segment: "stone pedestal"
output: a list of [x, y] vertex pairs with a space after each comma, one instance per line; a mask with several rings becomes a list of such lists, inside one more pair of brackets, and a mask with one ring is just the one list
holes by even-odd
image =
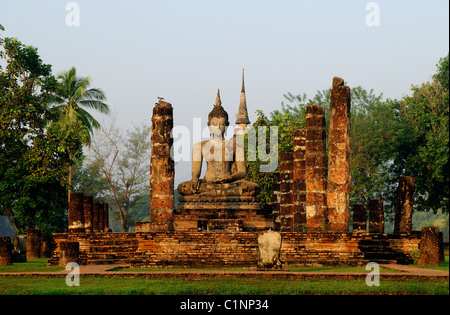
[[68, 229], [69, 233], [84, 233], [85, 231], [84, 219], [83, 202], [83, 193], [70, 192], [70, 199], [68, 215]]
[[364, 205], [354, 205], [353, 208], [353, 232], [355, 233], [359, 232], [366, 233], [367, 229], [367, 217], [366, 210]]
[[85, 233], [89, 233], [93, 232], [93, 197], [91, 196], [83, 196], [83, 208], [85, 220]]
[[12, 263], [12, 254], [11, 247], [12, 249], [11, 239], [8, 237], [0, 237], [0, 265], [11, 265]]
[[294, 149], [293, 172], [293, 204], [294, 208], [293, 213], [293, 232], [304, 232], [306, 228], [306, 194], [305, 171], [306, 129], [299, 129], [295, 131], [294, 138]]
[[351, 156], [350, 145], [350, 109], [351, 105], [350, 90], [349, 86], [344, 86], [344, 80], [335, 76], [333, 80], [333, 86], [331, 91], [330, 114], [330, 119], [328, 139], [329, 148], [328, 157], [327, 201], [328, 211], [328, 225], [327, 230], [331, 232], [348, 232], [350, 216], [349, 205], [351, 180], [350, 161]]
[[435, 267], [439, 266], [439, 231], [438, 227], [433, 226], [429, 226], [423, 228], [421, 232], [420, 245], [419, 247], [420, 251], [420, 255], [419, 264], [422, 266], [430, 266]]
[[59, 254], [59, 266], [64, 267], [69, 263], [75, 263], [79, 264], [79, 243], [77, 242], [62, 242], [60, 243]]
[[[174, 231], [222, 231], [226, 232], [249, 231], [260, 231], [274, 227], [274, 221], [273, 214], [269, 211], [262, 209], [259, 198], [252, 196], [221, 196], [211, 197], [205, 196], [193, 195], [191, 196], [179, 196], [179, 202], [176, 213], [173, 217], [173, 227]], [[140, 224], [144, 229], [146, 225]]]
[[397, 189], [396, 198], [395, 209], [394, 234], [410, 234], [412, 227], [412, 219], [414, 198], [415, 180], [413, 177], [403, 176], [399, 180], [399, 185]]
[[172, 105], [161, 100], [153, 109], [151, 143], [150, 185], [150, 221], [155, 229], [166, 230], [171, 230], [171, 226], [174, 204], [174, 162], [171, 155], [173, 140], [171, 136], [171, 132], [173, 128], [173, 110]]
[[41, 237], [41, 231], [37, 229], [31, 229], [27, 230], [27, 244], [26, 257], [27, 259], [31, 259], [40, 258]]
[[306, 142], [305, 165], [306, 201], [306, 224], [308, 233], [315, 232], [323, 232], [326, 228], [328, 223], [327, 218], [327, 196], [326, 191], [327, 171], [326, 148], [325, 111], [324, 106], [314, 105], [307, 106], [306, 117]]
[[369, 216], [369, 233], [383, 234], [384, 232], [384, 218], [383, 201], [381, 200], [369, 200], [368, 206]]

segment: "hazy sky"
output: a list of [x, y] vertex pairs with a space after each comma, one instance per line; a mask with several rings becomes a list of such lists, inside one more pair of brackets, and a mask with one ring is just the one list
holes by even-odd
[[[255, 110], [260, 109], [267, 113], [279, 108], [285, 92], [306, 93], [312, 97], [316, 91], [329, 88], [334, 75], [342, 76], [350, 86], [360, 86], [384, 94], [385, 98], [400, 98], [409, 92], [411, 84], [419, 84], [430, 79], [440, 58], [449, 52], [449, 2], [445, 0], [403, 0], [375, 1], [379, 8], [379, 26], [369, 26], [366, 22], [368, 15], [377, 13], [373, 9], [365, 10], [370, 1], [352, 0], [303, 1], [299, 0], [163, 0], [139, 0], [117, 1], [108, 0], [74, 1], [79, 7], [79, 26], [68, 26], [65, 19], [75, 11], [65, 9], [70, 1], [56, 0], [0, 0], [0, 23], [7, 29], [2, 35], [16, 37], [25, 44], [36, 46], [44, 62], [52, 65], [55, 75], [76, 65], [79, 75], [90, 76], [94, 87], [102, 88], [108, 97], [108, 101], [124, 129], [150, 119], [152, 107], [160, 95], [174, 105], [174, 124], [191, 127], [193, 117], [200, 117], [206, 125], [206, 118], [214, 103], [217, 91], [220, 87], [223, 105], [234, 122], [239, 103], [242, 68], [245, 68], [247, 101], [251, 122], [255, 120]], [[189, 167], [177, 165], [177, 178], [185, 177]]]

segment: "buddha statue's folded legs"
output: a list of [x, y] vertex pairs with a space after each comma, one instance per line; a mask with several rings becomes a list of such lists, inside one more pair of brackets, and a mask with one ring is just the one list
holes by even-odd
[[255, 183], [243, 180], [236, 181], [231, 183], [211, 183], [201, 179], [196, 186], [191, 181], [180, 183], [178, 187], [178, 192], [182, 195], [189, 195], [212, 196], [255, 196], [259, 194], [260, 190], [260, 186]]

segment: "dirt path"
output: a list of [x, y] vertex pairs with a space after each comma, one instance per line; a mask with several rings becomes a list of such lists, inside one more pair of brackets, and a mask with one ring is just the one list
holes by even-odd
[[[82, 265], [80, 268], [80, 275], [91, 277], [97, 276], [111, 278], [145, 278], [150, 279], [173, 278], [180, 278], [194, 280], [219, 279], [229, 279], [233, 278], [242, 279], [258, 278], [269, 279], [304, 280], [365, 280], [369, 272], [365, 273], [357, 272], [318, 272], [264, 271], [227, 271], [226, 269], [217, 271], [207, 270], [190, 270], [188, 269], [181, 271], [160, 270], [156, 271], [110, 271], [113, 269], [119, 267], [119, 265]], [[410, 279], [422, 279], [448, 281], [450, 272], [402, 265], [390, 264], [382, 264], [381, 267], [395, 271], [396, 272], [384, 272], [380, 275], [382, 279], [398, 281]], [[0, 277], [64, 277], [73, 270], [64, 270], [56, 272], [0, 273]]]

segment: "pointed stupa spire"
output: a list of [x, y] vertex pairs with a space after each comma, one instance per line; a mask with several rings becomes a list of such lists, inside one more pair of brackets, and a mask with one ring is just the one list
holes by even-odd
[[217, 95], [216, 99], [215, 106], [221, 106], [222, 104], [220, 96], [220, 89], [218, 89]]
[[249, 121], [247, 108], [245, 91], [244, 74], [244, 70], [243, 68], [242, 77], [242, 85], [241, 92], [239, 109], [237, 117], [236, 124], [240, 126], [244, 129], [246, 129], [247, 125], [251, 123]]

